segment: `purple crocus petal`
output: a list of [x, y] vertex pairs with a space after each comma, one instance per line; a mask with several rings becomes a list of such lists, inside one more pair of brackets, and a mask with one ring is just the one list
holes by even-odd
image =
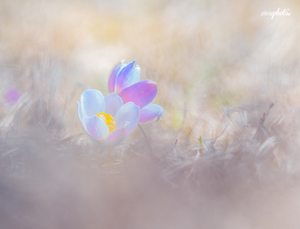
[[117, 113], [116, 114], [115, 119], [117, 127], [117, 129], [124, 129], [128, 135], [137, 125], [139, 120], [139, 114], [140, 108], [135, 104], [131, 102], [130, 102], [121, 106]]
[[116, 65], [113, 69], [108, 81], [108, 86], [109, 92], [114, 92], [115, 90], [116, 80], [119, 73], [121, 69], [122, 69], [127, 65], [123, 63], [120, 63]]
[[159, 105], [151, 103], [151, 104], [148, 105], [144, 107], [140, 110], [140, 118], [139, 122], [142, 123], [159, 119], [162, 115], [164, 111], [162, 107]]
[[114, 116], [119, 109], [123, 104], [122, 98], [117, 94], [114, 93], [107, 96], [105, 96], [105, 101], [106, 107], [105, 112]]
[[139, 81], [140, 79], [140, 67], [138, 66], [136, 66], [136, 62], [134, 61], [132, 61], [132, 62], [128, 64], [120, 70], [116, 79], [116, 83], [115, 88], [116, 92], [119, 92], [125, 88]]
[[125, 103], [128, 102], [132, 102], [139, 106], [139, 107], [143, 107], [152, 102], [155, 97], [157, 93], [157, 88], [156, 83], [152, 82], [154, 81], [145, 80], [134, 84], [128, 87], [121, 91], [119, 95], [120, 95]]
[[80, 107], [81, 111], [84, 116], [94, 116], [98, 113], [105, 110], [105, 103], [103, 94], [99, 91], [94, 89], [87, 89], [82, 93], [80, 101]]
[[11, 105], [15, 104], [16, 103], [17, 103], [21, 96], [21, 94], [17, 89], [13, 88], [12, 88], [8, 90], [7, 90], [5, 94], [4, 93], [4, 98], [7, 103]]
[[103, 119], [96, 117], [98, 116], [95, 116], [91, 117], [84, 117], [81, 121], [82, 124], [84, 128], [89, 135], [96, 140], [102, 140], [106, 139], [109, 135], [109, 129], [107, 125], [105, 123]]

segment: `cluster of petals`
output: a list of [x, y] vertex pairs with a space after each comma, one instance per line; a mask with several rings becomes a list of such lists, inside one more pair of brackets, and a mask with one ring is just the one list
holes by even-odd
[[108, 88], [109, 94], [105, 96], [98, 90], [94, 89], [88, 89], [83, 92], [78, 103], [78, 115], [83, 127], [88, 134], [93, 138], [100, 141], [104, 140], [113, 142], [121, 139], [132, 132], [136, 128], [139, 123], [144, 123], [159, 119], [163, 113], [163, 108], [159, 105], [152, 103], [157, 94], [157, 86], [155, 82], [148, 80], [140, 80], [140, 67], [133, 61], [129, 63], [123, 62], [114, 67], [108, 81]]

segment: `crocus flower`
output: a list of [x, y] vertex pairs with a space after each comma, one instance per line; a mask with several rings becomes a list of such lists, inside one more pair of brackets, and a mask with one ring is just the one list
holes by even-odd
[[154, 120], [160, 118], [163, 113], [163, 108], [159, 105], [152, 103], [157, 93], [157, 87], [155, 82], [148, 80], [140, 80], [140, 67], [133, 61], [127, 64], [123, 62], [117, 65], [113, 70], [109, 78], [108, 85], [109, 92], [114, 93], [118, 93], [124, 102], [132, 102], [136, 104], [140, 109], [140, 117], [139, 122], [143, 123]]
[[100, 91], [93, 89], [86, 89], [82, 94], [80, 100], [78, 104], [78, 112], [79, 118], [84, 128], [88, 134], [92, 137], [97, 140], [106, 140], [114, 142], [131, 133], [138, 124], [140, 113], [140, 109], [137, 105], [132, 102], [124, 103], [119, 95], [115, 94], [111, 94], [107, 96], [103, 96], [103, 95]]
[[14, 88], [11, 88], [7, 90], [4, 95], [4, 98], [7, 104], [12, 105], [16, 103], [17, 103], [21, 96], [21, 94], [18, 90]]
[[78, 112], [79, 118], [84, 128], [89, 135], [95, 139], [100, 141], [105, 140], [112, 142], [118, 141], [119, 140], [133, 131], [139, 123], [142, 123], [157, 119], [163, 114], [163, 108], [156, 104], [151, 103], [157, 94], [157, 85], [152, 81], [146, 80], [140, 81], [140, 69], [134, 61], [128, 64], [121, 63], [114, 68], [110, 76], [108, 86], [110, 94], [104, 97], [100, 91], [93, 89], [88, 89], [83, 92], [78, 103]]

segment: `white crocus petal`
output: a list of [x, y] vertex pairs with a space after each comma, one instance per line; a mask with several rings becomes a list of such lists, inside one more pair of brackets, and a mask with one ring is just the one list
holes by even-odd
[[117, 94], [114, 93], [107, 96], [105, 96], [105, 101], [106, 107], [105, 112], [114, 116], [119, 109], [123, 104], [123, 101], [121, 97]]
[[117, 129], [125, 129], [125, 130], [127, 134], [131, 132], [137, 125], [139, 120], [139, 112], [140, 108], [135, 104], [131, 102], [130, 102], [121, 106], [117, 113], [116, 114], [115, 118], [117, 127]]
[[91, 117], [84, 117], [81, 121], [84, 128], [90, 136], [97, 140], [102, 140], [108, 137], [109, 133], [109, 129], [107, 125], [105, 124], [104, 120], [95, 116]]
[[126, 129], [122, 128], [124, 129], [118, 129], [111, 133], [109, 137], [105, 140], [110, 144], [114, 144], [119, 142], [125, 137], [127, 133], [126, 134]]
[[138, 82], [139, 80], [140, 82], [140, 68], [137, 64], [131, 71], [128, 78], [127, 77], [127, 81], [124, 82], [121, 88], [121, 90], [134, 84]]
[[143, 123], [159, 119], [162, 115], [164, 111], [162, 107], [159, 105], [151, 103], [151, 104], [148, 105], [144, 107], [140, 110], [140, 122]]
[[87, 89], [82, 93], [80, 101], [80, 107], [81, 111], [84, 116], [94, 116], [98, 113], [105, 110], [105, 103], [103, 94], [99, 91], [94, 89]]

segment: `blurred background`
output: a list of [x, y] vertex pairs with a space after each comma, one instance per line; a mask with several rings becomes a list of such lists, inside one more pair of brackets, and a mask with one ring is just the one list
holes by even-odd
[[[178, 142], [185, 142], [184, 153], [193, 152], [195, 147], [201, 148], [202, 140], [217, 138], [227, 124], [224, 120], [233, 108], [246, 106], [249, 112], [254, 110], [257, 124], [273, 103], [271, 129], [282, 138], [283, 146], [277, 150], [279, 155], [284, 155], [297, 154], [300, 141], [298, 124], [300, 95], [300, 50], [299, 46], [300, 34], [300, 2], [296, 0], [268, 1], [237, 0], [225, 1], [203, 0], [172, 1], [160, 0], [51, 0], [0, 0], [0, 114], [3, 136], [10, 131], [11, 120], [18, 113], [24, 113], [19, 107], [40, 97], [56, 105], [54, 111], [43, 110], [46, 116], [53, 113], [64, 137], [84, 134], [76, 113], [76, 104], [82, 91], [87, 88], [96, 88], [107, 94], [107, 81], [112, 68], [121, 60], [135, 60], [140, 65], [143, 79], [150, 79], [157, 82], [159, 91], [155, 102], [163, 105], [166, 112], [159, 122], [145, 127], [147, 133], [152, 136], [162, 151]], [[296, 216], [300, 209], [299, 199], [284, 199], [288, 196], [296, 197], [294, 188], [286, 193], [280, 188], [270, 195], [265, 208], [252, 204], [244, 215], [228, 203], [228, 198], [236, 203], [249, 194], [253, 200], [263, 200], [272, 188], [253, 194], [258, 184], [242, 187], [244, 194], [237, 194], [233, 190], [227, 191], [231, 196], [215, 202], [215, 197], [222, 193], [223, 186], [210, 186], [205, 177], [202, 185], [211, 187], [199, 194], [193, 187], [173, 189], [158, 179], [157, 163], [140, 162], [141, 158], [125, 163], [116, 179], [106, 175], [101, 181], [106, 184], [105, 188], [97, 182], [100, 172], [112, 170], [105, 167], [95, 171], [85, 168], [82, 175], [77, 169], [87, 162], [80, 157], [62, 160], [63, 169], [57, 166], [57, 160], [48, 163], [48, 155], [38, 160], [48, 171], [37, 180], [11, 179], [11, 166], [8, 170], [6, 156], [2, 156], [2, 170], [9, 175], [2, 179], [0, 206], [0, 228], [3, 220], [4, 228], [182, 228], [230, 228], [299, 228], [300, 223]], [[7, 140], [3, 137], [1, 153], [16, 149], [16, 140], [26, 142], [29, 127], [24, 127], [26, 131]], [[134, 141], [116, 150], [117, 159], [105, 158], [106, 162], [119, 164], [120, 152], [130, 152], [130, 158], [142, 148]], [[87, 146], [86, 137], [80, 147], [71, 146], [66, 151], [90, 152], [100, 150], [97, 146]], [[263, 11], [275, 11], [279, 8], [289, 10], [290, 16], [261, 16]], [[69, 214], [64, 211], [64, 204], [71, 208], [89, 207], [87, 216], [78, 209]], [[241, 140], [229, 133], [223, 140], [222, 145]], [[228, 187], [233, 187], [242, 180], [248, 180], [248, 174], [238, 179], [228, 181]], [[278, 196], [283, 197], [279, 200], [283, 208], [274, 214], [271, 209], [277, 208], [274, 203]], [[135, 197], [141, 191], [151, 195], [146, 198], [137, 203]], [[52, 190], [57, 179], [60, 183], [67, 183], [66, 188]], [[137, 176], [145, 165], [152, 173]], [[108, 214], [102, 204], [111, 206], [116, 213]], [[27, 190], [15, 196], [9, 196], [10, 190]], [[41, 182], [47, 186], [35, 190], [30, 186]], [[233, 206], [245, 210], [251, 201]], [[79, 189], [72, 173], [77, 174], [82, 185]], [[98, 220], [97, 210], [105, 215], [105, 221]], [[34, 161], [34, 174], [38, 174], [41, 168]], [[54, 207], [47, 204], [56, 199], [60, 203]], [[149, 200], [164, 198], [161, 204]], [[27, 207], [33, 210], [22, 218]], [[78, 189], [73, 196], [68, 194], [73, 188]], [[65, 214], [61, 221], [55, 212]], [[299, 171], [289, 164], [284, 168]], [[213, 179], [219, 182], [224, 180], [217, 175]], [[158, 167], [164, 170], [166, 165], [160, 162]], [[198, 214], [210, 215], [199, 220]], [[164, 132], [156, 133], [152, 129], [158, 128]], [[18, 156], [8, 159], [13, 164]], [[120, 216], [120, 225], [113, 215]], [[18, 207], [18, 199], [22, 199], [22, 206]], [[161, 216], [156, 214], [156, 208], [160, 213], [167, 212]], [[134, 206], [133, 213], [123, 213], [129, 211]], [[254, 213], [257, 208], [263, 209], [258, 213]], [[197, 195], [203, 197], [195, 201]], [[140, 133], [133, 136], [139, 139]], [[24, 168], [32, 166], [25, 163]], [[274, 126], [280, 123], [280, 129]], [[140, 190], [131, 190], [132, 186]], [[35, 136], [30, 141], [36, 142]], [[70, 165], [70, 160], [77, 166]], [[46, 185], [49, 178], [52, 182]], [[250, 220], [246, 217], [249, 212]]]
[[[68, 90], [78, 89], [71, 99], [77, 100], [82, 88], [95, 87], [106, 93], [108, 77], [113, 66], [121, 60], [129, 61], [135, 58], [142, 69], [142, 78], [157, 81], [159, 86], [158, 103], [162, 103], [167, 110], [162, 123], [178, 129], [184, 118], [186, 131], [196, 138], [205, 130], [201, 124], [206, 123], [211, 115], [221, 115], [223, 107], [236, 106], [248, 101], [255, 95], [256, 99], [299, 103], [299, 49], [297, 45], [299, 38], [299, 5], [298, 1], [214, 1], [121, 1], [98, 1], [94, 0], [80, 1], [36, 1], [32, 0], [22, 1], [1, 0], [0, 37], [1, 90], [3, 94], [7, 88], [14, 87], [24, 93], [28, 93], [32, 77], [30, 73], [38, 61], [42, 62], [50, 68], [52, 73], [46, 77], [65, 82], [59, 92], [63, 98]], [[260, 15], [264, 11], [275, 11], [279, 8], [289, 10], [291, 16], [277, 16], [273, 18]], [[200, 130], [195, 126], [200, 126]]]

